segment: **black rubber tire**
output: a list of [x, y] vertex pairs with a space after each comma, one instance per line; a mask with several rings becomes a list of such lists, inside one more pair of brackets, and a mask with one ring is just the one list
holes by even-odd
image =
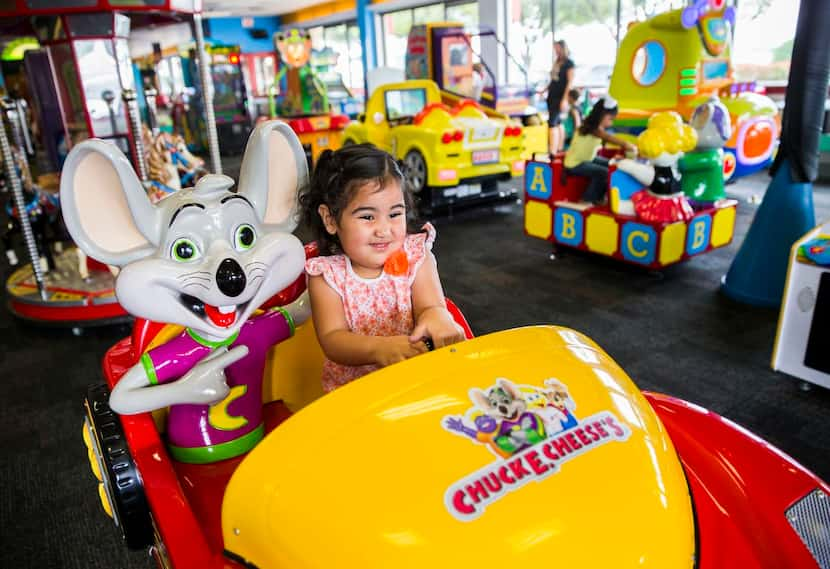
[[101, 384], [89, 387], [85, 403], [88, 421], [92, 428], [92, 442], [100, 458], [101, 472], [113, 510], [113, 519], [120, 530], [127, 546], [134, 550], [143, 550], [154, 544], [154, 530], [151, 515], [142, 481], [135, 463], [131, 456], [120, 419], [110, 408], [108, 403], [110, 392], [106, 385]]
[[427, 188], [428, 172], [425, 159], [421, 152], [415, 149], [408, 151], [403, 160], [404, 170], [404, 176], [408, 185], [413, 193], [418, 194]]

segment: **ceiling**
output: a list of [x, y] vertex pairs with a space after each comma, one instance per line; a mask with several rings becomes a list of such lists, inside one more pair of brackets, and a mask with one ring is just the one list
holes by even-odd
[[323, 3], [327, 0], [203, 0], [203, 14], [207, 17], [252, 16], [280, 15], [293, 12], [311, 6]]

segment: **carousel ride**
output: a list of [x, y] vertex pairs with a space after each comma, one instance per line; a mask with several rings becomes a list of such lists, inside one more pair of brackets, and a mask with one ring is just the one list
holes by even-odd
[[[58, 193], [38, 182], [51, 177], [33, 176], [24, 153], [15, 149], [31, 148], [27, 141], [30, 129], [57, 169], [68, 149], [88, 138], [101, 139], [123, 151], [125, 167], [134, 170], [152, 200], [193, 184], [205, 172], [204, 161], [190, 154], [180, 137], [162, 132], [144, 140], [139, 104], [141, 85], [136, 85], [128, 41], [130, 27], [186, 18], [192, 20], [196, 51], [206, 53], [198, 2], [136, 2], [115, 11], [103, 0], [91, 3], [62, 3], [61, 8], [34, 8], [17, 2], [13, 11], [0, 10], [6, 32], [36, 37], [40, 45], [25, 53], [24, 60], [37, 121], [31, 126], [17, 105], [3, 104], [0, 155], [12, 196], [7, 211], [10, 219], [4, 239], [7, 260], [13, 268], [6, 284], [8, 306], [16, 317], [41, 323], [71, 326], [79, 333], [81, 326], [104, 324], [130, 318], [117, 301], [114, 288], [117, 269], [95, 260], [71, 245], [61, 221]], [[212, 101], [203, 106], [212, 171], [221, 172], [215, 116]], [[203, 56], [198, 69], [204, 92], [212, 92], [211, 79]], [[31, 262], [22, 264], [14, 247], [21, 236]], [[52, 128], [61, 130], [61, 146], [49, 153]], [[57, 115], [46, 113], [48, 100], [59, 102]], [[34, 172], [43, 168], [39, 159]]]

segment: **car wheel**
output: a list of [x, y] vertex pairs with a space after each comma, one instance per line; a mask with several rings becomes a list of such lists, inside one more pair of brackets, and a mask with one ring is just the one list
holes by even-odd
[[404, 174], [405, 180], [409, 187], [414, 193], [418, 193], [425, 189], [427, 185], [427, 168], [425, 160], [422, 154], [417, 150], [411, 150], [405, 156], [403, 161], [404, 167]]
[[85, 401], [86, 415], [84, 427], [84, 439], [87, 445], [92, 468], [99, 481], [99, 492], [104, 508], [121, 531], [126, 544], [130, 549], [139, 550], [145, 549], [154, 543], [154, 531], [151, 516], [142, 481], [135, 463], [131, 456], [120, 419], [109, 407], [109, 390], [105, 384], [89, 387]]

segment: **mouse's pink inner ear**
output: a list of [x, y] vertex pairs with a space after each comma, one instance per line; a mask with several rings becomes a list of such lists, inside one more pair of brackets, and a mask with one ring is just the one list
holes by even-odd
[[[297, 163], [297, 151], [303, 152], [298, 140], [293, 144], [286, 138], [286, 134], [280, 129], [274, 129], [268, 135], [268, 174], [269, 194], [264, 222], [268, 224], [283, 226], [291, 222], [296, 210], [299, 175]], [[292, 226], [286, 230], [294, 230]]]
[[[97, 146], [87, 143], [83, 148], [77, 148], [75, 160], [68, 160], [70, 166], [65, 168], [61, 188], [64, 218], [74, 240], [88, 255], [102, 262], [115, 265], [123, 265], [145, 255], [155, 248], [140, 230], [134, 216], [145, 214], [144, 225], [152, 225], [154, 211], [130, 165], [121, 154], [110, 156], [99, 151]], [[119, 157], [123, 159], [124, 164], [117, 164]], [[93, 141], [99, 145], [107, 143]], [[104, 149], [111, 154], [111, 149]]]

